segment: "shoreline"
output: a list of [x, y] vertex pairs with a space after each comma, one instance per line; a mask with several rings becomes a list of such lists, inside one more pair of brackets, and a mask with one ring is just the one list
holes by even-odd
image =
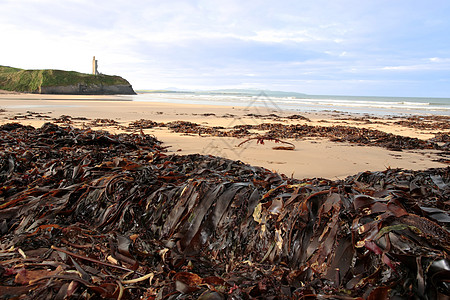
[[[13, 122], [40, 127], [43, 123], [59, 121], [75, 127], [89, 127], [96, 130], [106, 130], [112, 133], [132, 132], [127, 126], [139, 120], [150, 120], [157, 123], [168, 123], [178, 121], [189, 122], [208, 129], [215, 128], [219, 131], [229, 130], [238, 125], [250, 127], [265, 124], [299, 125], [325, 127], [346, 127], [376, 130], [390, 134], [427, 140], [431, 139], [439, 132], [446, 134], [450, 133], [438, 120], [409, 120], [405, 117], [385, 118], [374, 117], [368, 119], [363, 116], [337, 112], [315, 112], [295, 114], [291, 111], [279, 111], [258, 107], [242, 107], [152, 102], [109, 100], [121, 97], [101, 96], [73, 96], [49, 95], [0, 94], [0, 109], [5, 110], [0, 113], [0, 125]], [[439, 150], [414, 150], [392, 151], [381, 147], [344, 142], [332, 142], [330, 138], [316, 137], [282, 138], [296, 146], [294, 151], [272, 149], [275, 143], [268, 141], [263, 146], [253, 141], [241, 148], [235, 147], [246, 137], [219, 137], [201, 133], [173, 132], [173, 128], [155, 126], [141, 131], [153, 135], [167, 147], [167, 154], [201, 154], [216, 155], [269, 169], [296, 178], [316, 178], [340, 179], [365, 171], [383, 171], [389, 168], [398, 168], [418, 170], [448, 166], [448, 163], [437, 162]], [[251, 135], [264, 134], [262, 130], [250, 129]], [[413, 128], [413, 124], [422, 124], [426, 127]], [[433, 128], [433, 124], [440, 124], [441, 127]], [[61, 120], [61, 116], [65, 116], [67, 120]], [[409, 122], [402, 125], [398, 122]]]
[[439, 115], [450, 116], [450, 98], [391, 97], [349, 96], [341, 96], [337, 95], [333, 96], [307, 95], [300, 97], [296, 96], [290, 97], [286, 95], [283, 96], [269, 93], [270, 97], [262, 90], [260, 94], [229, 94], [225, 93], [221, 94], [200, 93], [141, 93], [133, 97], [133, 100], [140, 101], [174, 103], [178, 104], [183, 103], [187, 100], [197, 104], [207, 105], [213, 102], [215, 105], [238, 106], [245, 107], [249, 105], [252, 106], [269, 107], [279, 110], [291, 111], [295, 113], [314, 112], [331, 112], [338, 111], [367, 116], [377, 116], [388, 117], [392, 116], [425, 115]]
[[[325, 114], [343, 113], [348, 115], [372, 118], [406, 118], [412, 116], [435, 116], [450, 117], [450, 98], [403, 97], [349, 96], [334, 95], [329, 96], [317, 95], [305, 95], [305, 98], [299, 97], [268, 96], [263, 93], [259, 95], [237, 94], [183, 93], [150, 93], [142, 92], [135, 95], [105, 95], [45, 94], [23, 93], [0, 90], [0, 95], [16, 100], [65, 100], [110, 101], [147, 102], [157, 104], [165, 104], [184, 105], [187, 101], [191, 105], [218, 107], [233, 107], [261, 109], [269, 109], [286, 112], [308, 114], [314, 113]], [[374, 98], [382, 102], [373, 101]], [[418, 103], [412, 100], [420, 100]]]

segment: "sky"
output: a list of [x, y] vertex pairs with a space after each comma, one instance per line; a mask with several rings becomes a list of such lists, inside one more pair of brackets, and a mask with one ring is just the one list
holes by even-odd
[[29, 69], [59, 69], [90, 73], [92, 69], [92, 56], [96, 56], [99, 71], [104, 74], [119, 75], [127, 79], [135, 89], [163, 89], [172, 88], [197, 90], [235, 88], [288, 91], [319, 95], [348, 95], [426, 97], [450, 97], [450, 0], [280, 0], [276, 1], [236, 0], [156, 0], [0, 0], [0, 65]]

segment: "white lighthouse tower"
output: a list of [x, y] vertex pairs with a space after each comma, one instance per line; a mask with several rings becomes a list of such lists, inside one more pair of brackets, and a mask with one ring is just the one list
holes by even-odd
[[95, 56], [93, 57], [92, 66], [92, 74], [95, 75], [99, 75], [98, 68], [98, 62], [95, 58]]

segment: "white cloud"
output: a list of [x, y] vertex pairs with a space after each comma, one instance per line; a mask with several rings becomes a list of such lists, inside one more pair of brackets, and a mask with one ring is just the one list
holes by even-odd
[[445, 71], [450, 71], [450, 43], [446, 37], [450, 28], [448, 17], [449, 6], [438, 2], [434, 5], [410, 2], [406, 0], [362, 2], [354, 0], [332, 1], [321, 0], [313, 1], [282, 0], [264, 3], [254, 0], [243, 1], [231, 0], [225, 1], [211, 0], [131, 1], [111, 0], [107, 1], [67, 0], [1, 0], [0, 5], [0, 26], [3, 41], [0, 50], [0, 64], [26, 68], [55, 68], [89, 72], [93, 54], [99, 59], [100, 72], [122, 75], [140, 88], [175, 86], [216, 86], [269, 85], [274, 82], [279, 86], [288, 81], [292, 90], [294, 82], [299, 82], [298, 91], [309, 87], [304, 83], [309, 79], [325, 88], [345, 91], [340, 86], [343, 79], [346, 87], [355, 84], [355, 88], [366, 86], [373, 80], [378, 87], [384, 79], [387, 86], [393, 81], [408, 80], [411, 74], [426, 81], [431, 74], [436, 81], [443, 80]]
[[242, 38], [255, 41], [277, 43], [290, 42], [294, 42], [299, 43], [319, 40], [323, 40], [323, 38], [315, 35], [311, 33], [306, 29], [298, 31], [289, 32], [282, 30], [269, 30], [257, 31], [254, 36], [244, 37]]
[[406, 64], [386, 66], [382, 67], [381, 70], [396, 71], [410, 71], [414, 72], [427, 71], [450, 71], [450, 59], [433, 57], [433, 58], [414, 60], [406, 62]]
[[437, 63], [450, 63], [450, 58], [443, 58], [437, 57], [433, 57], [428, 59], [430, 62]]

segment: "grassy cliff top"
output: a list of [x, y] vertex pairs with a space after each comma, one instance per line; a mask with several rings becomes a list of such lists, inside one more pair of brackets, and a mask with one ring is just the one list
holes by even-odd
[[88, 85], [129, 85], [128, 81], [119, 76], [102, 75], [96, 75], [81, 73], [73, 71], [68, 71], [48, 69], [42, 70], [27, 70], [4, 66], [0, 66], [0, 89], [19, 92], [34, 92], [38, 91], [40, 87], [51, 86], [65, 86], [81, 84]]

